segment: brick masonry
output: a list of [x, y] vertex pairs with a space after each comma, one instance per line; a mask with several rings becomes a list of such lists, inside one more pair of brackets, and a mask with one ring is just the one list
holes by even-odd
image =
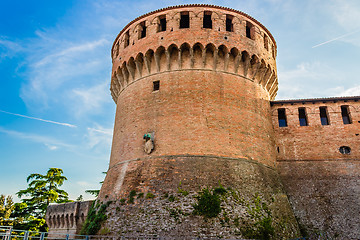
[[[190, 239], [195, 237], [236, 238], [248, 236], [244, 228], [257, 222], [250, 210], [256, 205], [255, 198], [271, 210], [272, 225], [275, 231], [272, 239], [289, 239], [308, 234], [322, 234], [323, 238], [360, 239], [359, 162], [360, 97], [274, 101], [278, 88], [276, 68], [276, 43], [272, 35], [261, 23], [244, 13], [224, 7], [194, 4], [161, 9], [141, 16], [129, 23], [117, 36], [111, 51], [113, 65], [111, 77], [111, 95], [117, 105], [112, 148], [109, 167], [98, 201], [113, 201], [108, 210], [108, 219], [103, 226], [103, 231], [113, 235], [133, 237], [154, 236], [182, 239]], [[193, 214], [193, 206], [200, 191], [205, 188], [215, 189], [220, 184], [229, 189], [222, 199], [222, 213], [210, 220]], [[341, 106], [347, 106], [352, 120], [352, 124], [344, 124], [341, 115]], [[150, 135], [154, 145], [153, 151], [144, 152], [144, 134]], [[319, 107], [326, 107], [330, 125], [321, 125]], [[287, 127], [278, 127], [278, 109], [285, 109]], [[308, 126], [300, 126], [298, 108], [305, 108]], [[179, 28], [182, 13], [190, 16], [190, 28]], [[211, 12], [212, 29], [202, 27], [204, 14]], [[339, 147], [350, 147], [352, 152], [341, 153]], [[231, 32], [226, 30], [226, 19], [231, 19]], [[160, 19], [166, 19], [166, 30], [162, 31]], [[179, 192], [179, 186], [190, 195], [184, 196]], [[136, 194], [134, 201], [129, 201], [131, 192]], [[159, 89], [154, 89], [155, 84], [159, 84]], [[149, 194], [154, 197], [145, 198]]]

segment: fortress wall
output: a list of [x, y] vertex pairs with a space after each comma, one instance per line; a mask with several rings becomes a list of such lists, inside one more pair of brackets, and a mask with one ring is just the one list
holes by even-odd
[[[272, 116], [275, 134], [275, 139], [276, 145], [279, 149], [277, 156], [278, 161], [287, 160], [311, 160], [345, 160], [349, 159], [360, 160], [360, 148], [359, 144], [360, 138], [360, 103], [357, 99], [351, 101], [351, 97], [348, 99], [341, 100], [341, 98], [331, 101], [313, 100], [306, 100], [305, 104], [300, 101], [282, 103], [272, 102]], [[278, 120], [278, 108], [286, 109], [287, 127], [279, 127]], [[329, 125], [321, 125], [319, 107], [327, 107], [329, 123]], [[300, 126], [299, 119], [298, 108], [305, 108], [308, 121], [308, 126]], [[341, 106], [348, 106], [352, 124], [344, 124], [341, 112]], [[351, 154], [343, 154], [338, 150], [342, 146], [347, 146], [351, 148]]]
[[[183, 70], [169, 73], [164, 73], [147, 77], [132, 83], [119, 96], [118, 100], [110, 165], [101, 194], [119, 194], [112, 190], [115, 186], [109, 182], [115, 183], [119, 172], [116, 166], [124, 162], [133, 160], [148, 161], [155, 157], [162, 156], [191, 155], [228, 157], [254, 160], [273, 167], [275, 158], [275, 152], [269, 105], [266, 99], [267, 93], [260, 86], [249, 80], [238, 76], [210, 71]], [[144, 140], [142, 136], [146, 133], [154, 133], [155, 150], [149, 155], [144, 152]], [[160, 90], [153, 92], [153, 81], [160, 81]], [[194, 178], [195, 176], [190, 175], [186, 178]]]
[[[360, 223], [360, 160], [360, 104], [357, 97], [346, 97], [320, 100], [315, 99], [295, 100], [272, 102], [273, 121], [275, 132], [275, 142], [279, 149], [277, 160], [277, 168], [296, 216], [302, 229], [308, 233], [315, 232], [325, 232], [330, 237], [338, 236], [342, 239], [360, 239], [359, 229]], [[298, 110], [299, 106], [306, 108], [309, 126], [300, 126]], [[285, 108], [288, 127], [279, 127], [277, 108]], [[329, 125], [321, 125], [319, 110], [320, 105], [328, 108]], [[345, 105], [349, 107], [352, 124], [344, 124], [340, 107]], [[349, 146], [351, 150], [350, 154], [342, 154], [338, 149], [342, 146]]]
[[50, 204], [47, 209], [46, 216], [46, 222], [49, 228], [49, 237], [64, 236], [63, 234], [75, 234], [79, 233], [84, 222], [86, 218], [93, 201], [85, 201], [81, 202], [74, 202], [58, 204]]

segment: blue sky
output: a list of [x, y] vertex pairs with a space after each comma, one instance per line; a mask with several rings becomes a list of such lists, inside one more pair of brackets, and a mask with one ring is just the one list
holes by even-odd
[[[196, 3], [191, 1], [159, 0], [133, 1], [92, 1], [88, 0], [70, 1], [49, 1], [1, 0], [0, 5], [0, 178], [0, 194], [13, 195], [19, 190], [27, 187], [26, 178], [31, 173], [45, 173], [49, 167], [61, 167], [68, 179], [63, 188], [69, 192], [71, 198], [75, 200], [81, 193], [86, 198], [91, 198], [83, 190], [100, 188], [99, 182], [104, 178], [102, 172], [107, 170], [111, 146], [113, 125], [116, 106], [111, 98], [109, 89], [111, 70], [110, 50], [114, 39], [124, 26], [139, 15], [167, 6], [182, 4]], [[360, 0], [302, 0], [238, 0], [236, 1], [201, 1], [195, 2], [225, 6], [243, 11], [254, 17], [267, 27], [277, 41], [278, 51], [277, 61], [279, 82], [279, 91], [276, 100], [285, 99], [360, 95], [360, 69], [358, 56], [360, 56]]]

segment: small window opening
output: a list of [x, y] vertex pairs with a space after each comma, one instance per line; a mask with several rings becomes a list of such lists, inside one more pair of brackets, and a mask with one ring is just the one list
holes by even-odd
[[124, 47], [125, 49], [128, 45], [129, 46], [130, 43], [129, 30], [125, 33], [124, 40]]
[[341, 106], [341, 112], [344, 125], [345, 124], [351, 124], [352, 122], [349, 111], [349, 107], [347, 106]]
[[351, 148], [347, 146], [341, 146], [339, 149], [340, 153], [345, 154], [350, 154], [351, 152]]
[[277, 152], [280, 153], [280, 149], [281, 148], [277, 147]]
[[251, 39], [254, 40], [254, 29], [253, 25], [249, 22], [246, 22], [246, 37]]
[[320, 115], [321, 125], [329, 125], [329, 120], [327, 111], [327, 107], [322, 107], [318, 108], [320, 109]]
[[140, 24], [140, 32], [139, 39], [146, 37], [146, 30], [145, 21], [141, 23]]
[[181, 12], [180, 24], [180, 28], [189, 28], [190, 26], [189, 12]]
[[232, 23], [233, 19], [233, 16], [229, 15], [226, 15], [226, 31], [233, 32], [233, 21]]
[[284, 108], [280, 108], [282, 109], [278, 109], [278, 119], [279, 127], [287, 127], [286, 113]]
[[212, 27], [212, 25], [211, 12], [207, 11], [204, 12], [203, 24], [203, 28], [207, 28], [211, 29]]
[[160, 81], [154, 81], [153, 84], [153, 91], [158, 91], [160, 87]]
[[274, 45], [272, 45], [272, 53], [274, 60], [276, 58], [275, 49]]
[[267, 51], [268, 49], [268, 39], [267, 35], [264, 35], [264, 47]]
[[166, 31], [166, 15], [161, 15], [163, 16], [159, 16], [159, 19], [158, 32], [165, 31]]
[[308, 126], [308, 123], [306, 113], [306, 109], [304, 108], [298, 108], [299, 118], [299, 119], [300, 126]]

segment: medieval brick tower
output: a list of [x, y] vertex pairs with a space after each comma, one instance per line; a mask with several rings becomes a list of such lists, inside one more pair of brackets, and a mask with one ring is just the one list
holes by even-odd
[[[110, 164], [99, 198], [103, 200], [110, 199], [119, 203], [116, 212], [115, 207], [106, 224], [112, 233], [153, 234], [183, 238], [200, 236], [249, 237], [265, 234], [281, 237], [295, 237], [298, 233], [297, 224], [275, 169], [276, 149], [269, 101], [275, 98], [278, 87], [276, 65], [276, 43], [270, 32], [259, 22], [245, 13], [227, 8], [208, 5], [185, 5], [161, 9], [141, 16], [129, 23], [116, 37], [112, 50], [113, 65], [111, 83], [111, 94], [117, 106]], [[200, 189], [209, 189], [210, 195], [221, 200], [221, 211], [210, 217], [199, 210], [194, 210], [205, 191]], [[270, 220], [272, 227], [268, 229], [260, 227], [265, 218]]]

